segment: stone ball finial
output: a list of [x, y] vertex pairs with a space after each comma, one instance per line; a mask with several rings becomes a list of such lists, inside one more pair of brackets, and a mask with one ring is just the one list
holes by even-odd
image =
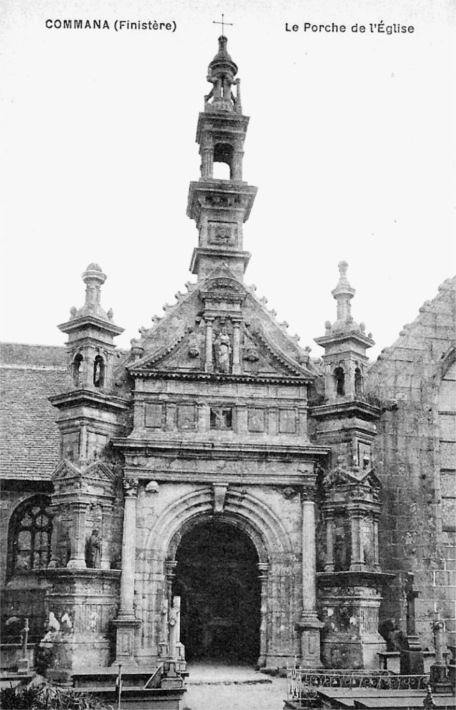
[[90, 263], [82, 275], [82, 280], [86, 283], [89, 281], [94, 281], [101, 285], [104, 283], [107, 277], [103, 272], [100, 266], [95, 263]]

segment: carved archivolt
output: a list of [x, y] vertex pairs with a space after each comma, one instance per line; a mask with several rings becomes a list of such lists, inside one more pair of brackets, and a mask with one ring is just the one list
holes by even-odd
[[[280, 558], [293, 554], [291, 543], [287, 532], [279, 518], [269, 507], [251, 494], [236, 490], [229, 489], [220, 518], [245, 532], [255, 545], [260, 562], [268, 562], [272, 551]], [[146, 543], [146, 558], [152, 554], [164, 558], [173, 557], [183, 534], [202, 521], [202, 519], [213, 515], [213, 494], [212, 487], [207, 486], [191, 493], [170, 504], [159, 517], [150, 531]]]

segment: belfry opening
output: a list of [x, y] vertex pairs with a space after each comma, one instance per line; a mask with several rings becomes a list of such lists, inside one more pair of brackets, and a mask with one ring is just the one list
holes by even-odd
[[181, 638], [186, 650], [186, 659], [238, 663], [256, 663], [260, 652], [260, 588], [257, 551], [248, 535], [230, 523], [210, 519], [201, 522], [184, 534], [176, 553], [176, 575], [173, 587], [173, 595], [181, 597]]

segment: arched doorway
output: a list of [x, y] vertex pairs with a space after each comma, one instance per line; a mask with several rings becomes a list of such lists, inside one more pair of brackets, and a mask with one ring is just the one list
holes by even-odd
[[258, 554], [250, 538], [232, 524], [211, 519], [200, 523], [184, 534], [176, 551], [176, 564], [173, 596], [181, 596], [181, 638], [186, 648], [186, 656], [188, 660], [208, 659], [235, 663], [253, 663], [258, 659], [260, 647], [260, 587], [258, 567]]

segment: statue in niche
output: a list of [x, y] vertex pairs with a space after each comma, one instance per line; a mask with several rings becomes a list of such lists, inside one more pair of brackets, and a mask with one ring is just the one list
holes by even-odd
[[197, 336], [195, 332], [191, 332], [189, 336], [188, 345], [188, 356], [191, 358], [197, 358], [200, 354], [200, 349]]
[[346, 538], [344, 526], [340, 523], [336, 525], [334, 537], [334, 555], [335, 571], [343, 571], [348, 569], [349, 565], [349, 557], [347, 553], [347, 545], [348, 541]]
[[228, 373], [230, 372], [231, 340], [226, 327], [223, 327], [215, 343], [218, 368], [218, 371], [222, 373]]
[[101, 539], [99, 535], [99, 531], [96, 529], [94, 529], [91, 536], [88, 541], [87, 550], [87, 559], [88, 567], [97, 569], [101, 568]]

